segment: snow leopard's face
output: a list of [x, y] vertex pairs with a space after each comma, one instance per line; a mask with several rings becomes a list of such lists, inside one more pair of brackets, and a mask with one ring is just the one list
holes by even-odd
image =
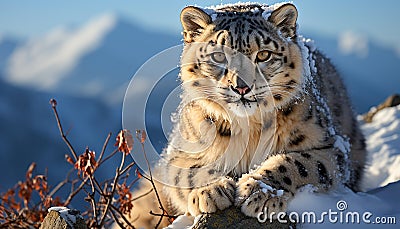
[[287, 4], [272, 12], [268, 19], [264, 19], [262, 6], [254, 5], [243, 8], [225, 8], [216, 10], [214, 20], [200, 8], [188, 7], [182, 11], [181, 18], [184, 30], [185, 48], [182, 55], [181, 76], [184, 88], [197, 98], [205, 98], [210, 103], [217, 103], [219, 107], [226, 109], [238, 116], [251, 116], [258, 111], [269, 112], [275, 107], [280, 107], [297, 95], [302, 81], [302, 63], [300, 50], [295, 43], [296, 37], [296, 24], [297, 12], [293, 5]]

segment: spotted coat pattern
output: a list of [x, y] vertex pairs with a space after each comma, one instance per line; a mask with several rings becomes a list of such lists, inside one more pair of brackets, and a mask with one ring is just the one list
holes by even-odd
[[[293, 4], [280, 4], [268, 13], [262, 5], [238, 4], [214, 9], [213, 15], [198, 7], [186, 7], [181, 14], [185, 46], [182, 55], [180, 76], [183, 90], [182, 100], [178, 111], [179, 117], [156, 172], [161, 178], [157, 184], [163, 202], [170, 214], [188, 213], [193, 215], [225, 209], [233, 205], [241, 209], [244, 214], [255, 217], [262, 211], [273, 212], [285, 211], [289, 202], [300, 188], [311, 184], [320, 192], [328, 191], [339, 185], [344, 184], [355, 190], [360, 190], [359, 185], [365, 161], [365, 147], [364, 140], [354, 116], [343, 84], [331, 62], [317, 50], [308, 47], [309, 61], [305, 61], [297, 30], [297, 10]], [[148, 226], [157, 223], [158, 218], [148, 215], [146, 211], [160, 212], [155, 196], [150, 194], [134, 203], [136, 209], [142, 209], [129, 216], [139, 226]], [[348, 140], [351, 146], [348, 153], [334, 146], [339, 139]], [[305, 78], [305, 63], [312, 62], [317, 70], [311, 72], [310, 79]], [[140, 195], [152, 188], [144, 182], [141, 188], [133, 194]], [[266, 185], [272, 188], [265, 190]]]

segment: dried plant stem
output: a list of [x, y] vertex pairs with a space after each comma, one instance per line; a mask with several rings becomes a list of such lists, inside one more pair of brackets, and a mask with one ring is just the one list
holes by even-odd
[[62, 138], [68, 147], [76, 162], [78, 157], [72, 145], [64, 133], [58, 113], [56, 106], [57, 106], [57, 103], [55, 99], [51, 99], [50, 102], [51, 105], [56, 119], [59, 131]]

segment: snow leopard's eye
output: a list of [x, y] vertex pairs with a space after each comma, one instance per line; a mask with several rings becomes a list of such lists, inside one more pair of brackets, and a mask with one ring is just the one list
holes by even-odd
[[225, 54], [222, 52], [215, 52], [211, 54], [211, 58], [214, 62], [219, 63], [225, 63], [227, 60]]
[[256, 62], [264, 62], [268, 61], [271, 57], [272, 56], [272, 52], [271, 52], [267, 50], [263, 50], [263, 51], [258, 52], [256, 58]]

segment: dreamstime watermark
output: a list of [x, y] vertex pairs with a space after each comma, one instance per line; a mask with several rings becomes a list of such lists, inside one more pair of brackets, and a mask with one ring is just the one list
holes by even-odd
[[372, 212], [366, 211], [362, 212], [352, 211], [346, 211], [348, 208], [347, 202], [343, 200], [339, 200], [336, 205], [336, 209], [329, 209], [325, 211], [318, 213], [311, 211], [305, 211], [301, 213], [295, 212], [268, 212], [266, 208], [264, 211], [259, 213], [257, 217], [258, 221], [262, 223], [270, 222], [270, 223], [276, 220], [281, 223], [285, 223], [310, 224], [317, 224], [328, 223], [337, 224], [335, 223], [344, 224], [362, 224], [360, 223], [369, 224], [396, 224], [396, 217], [392, 216], [374, 216]]

